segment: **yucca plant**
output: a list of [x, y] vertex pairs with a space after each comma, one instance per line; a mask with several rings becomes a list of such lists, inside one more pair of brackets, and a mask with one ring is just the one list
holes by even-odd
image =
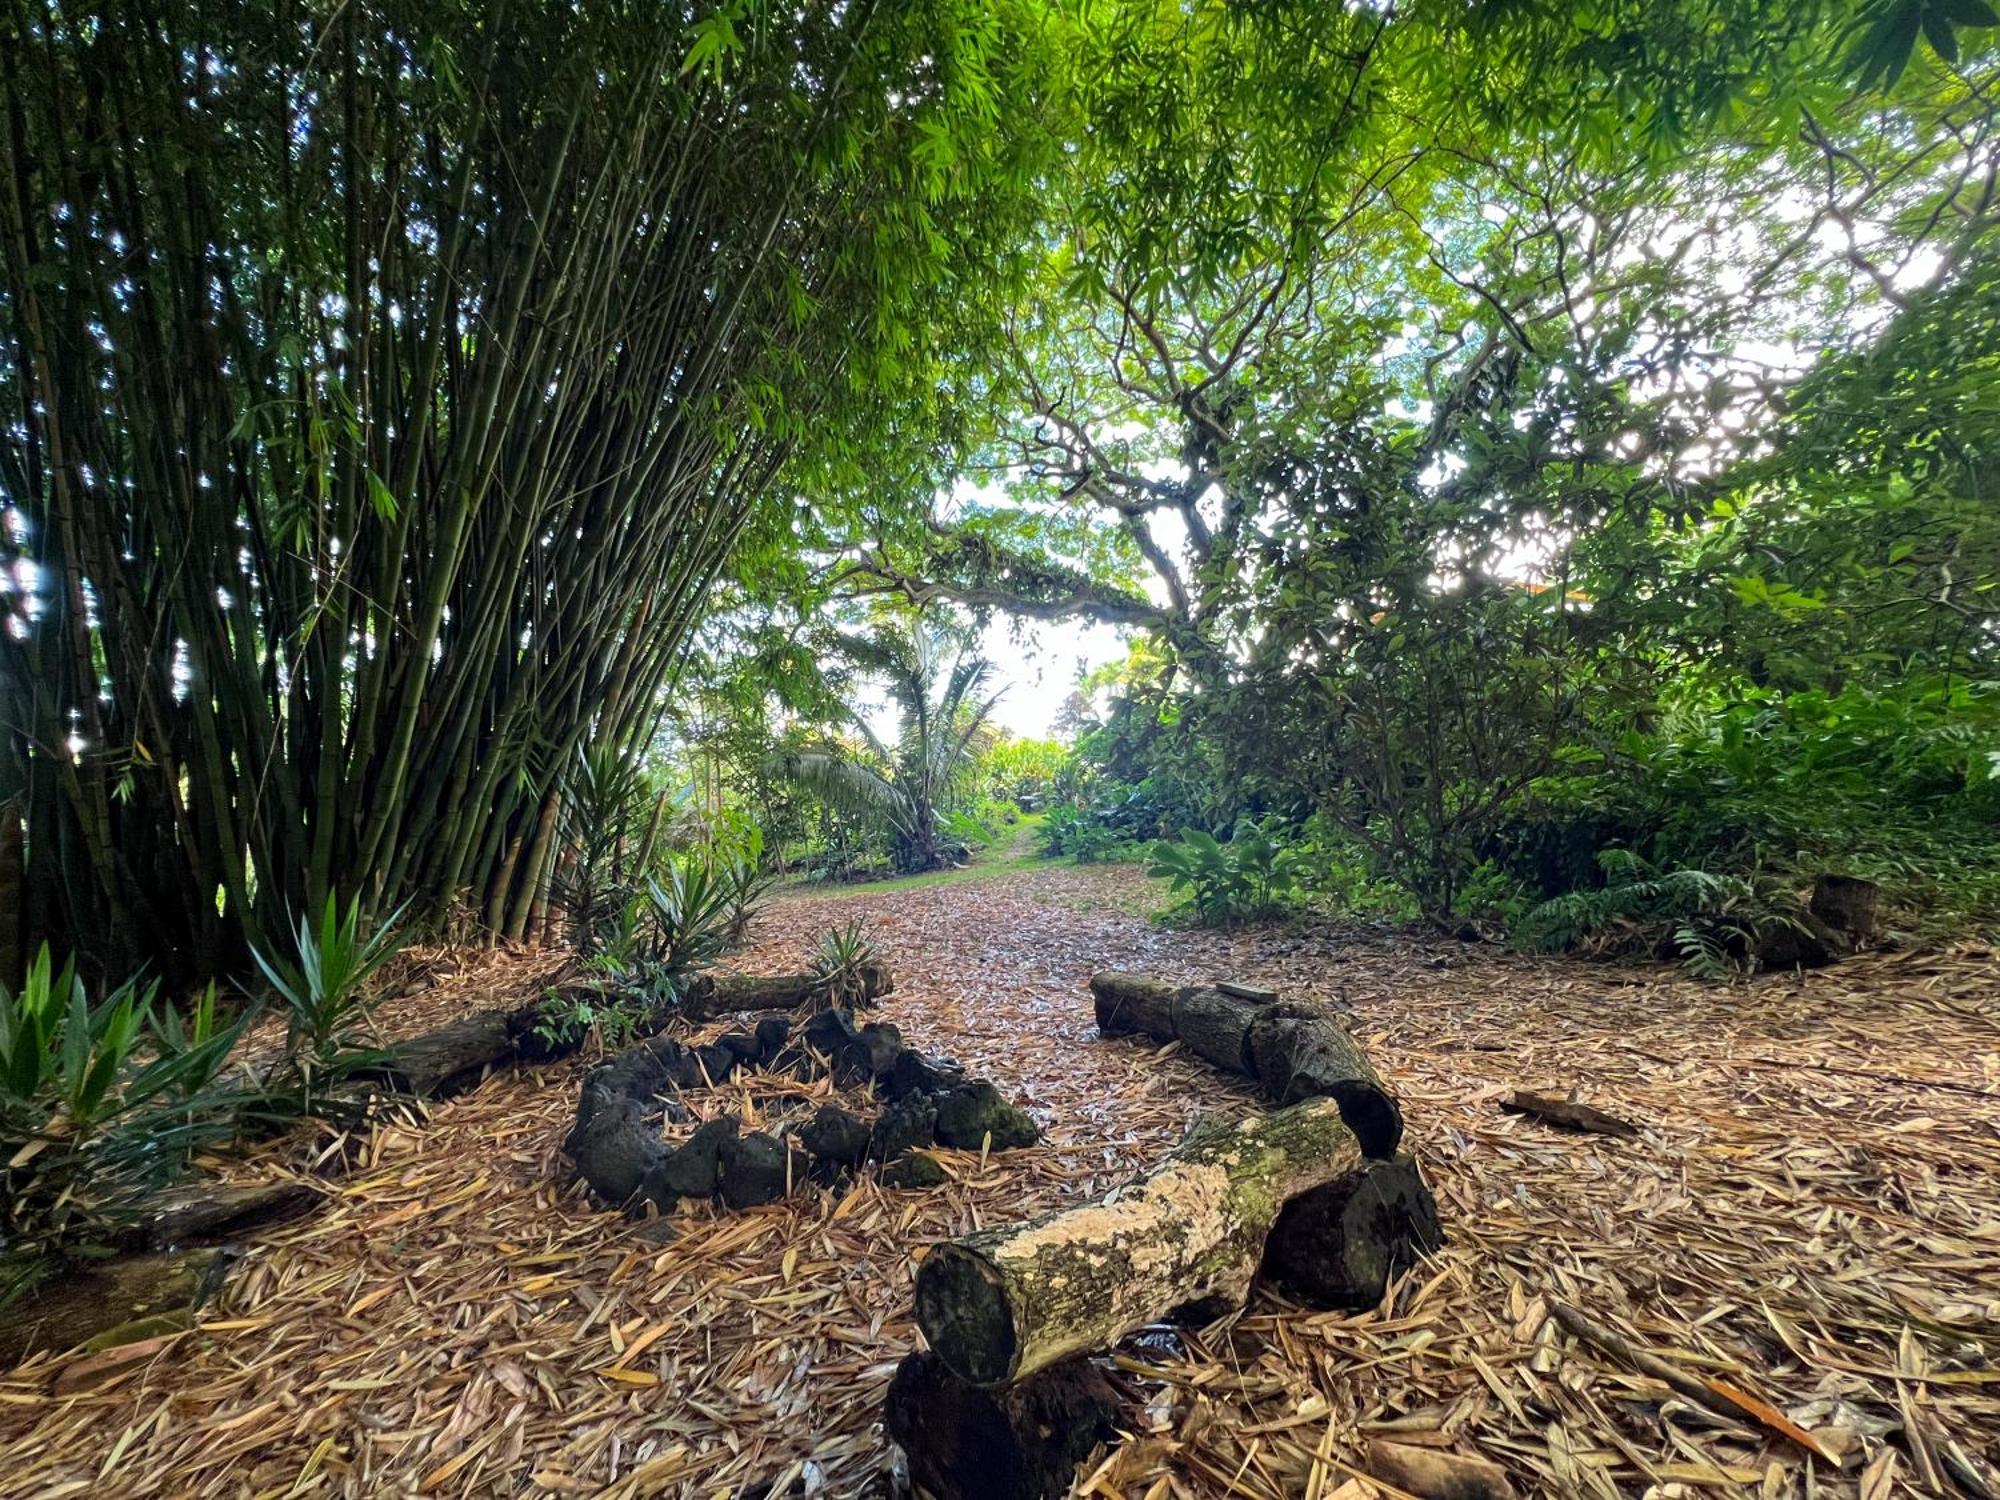
[[[233, 1115], [211, 1091], [214, 1080], [254, 1014], [248, 1010], [228, 1026], [216, 1023], [212, 988], [187, 1022], [157, 1003], [157, 984], [129, 979], [93, 1005], [72, 960], [56, 971], [46, 943], [33, 961], [18, 992], [0, 986], [0, 1246], [25, 1253], [23, 1267], [56, 1250], [86, 1245], [127, 1214], [134, 1186], [167, 1178], [183, 1168], [194, 1146], [232, 1131]], [[0, 1300], [19, 1286], [0, 1283]]]
[[339, 1070], [366, 1041], [361, 1032], [369, 1022], [370, 1000], [368, 981], [402, 946], [396, 931], [400, 910], [378, 925], [366, 926], [361, 900], [351, 900], [343, 916], [336, 898], [330, 892], [317, 923], [304, 916], [297, 921], [291, 957], [253, 948], [253, 958], [288, 1009], [288, 1026], [285, 1062], [306, 1081]]
[[735, 884], [723, 875], [713, 857], [699, 853], [668, 861], [657, 875], [648, 878], [644, 897], [648, 906], [642, 942], [643, 958], [676, 980], [712, 965], [726, 951], [737, 897]]
[[828, 929], [822, 936], [811, 969], [829, 1006], [844, 1007], [857, 1003], [866, 995], [871, 974], [880, 968], [881, 962], [878, 952], [862, 921], [857, 918], [844, 925]]

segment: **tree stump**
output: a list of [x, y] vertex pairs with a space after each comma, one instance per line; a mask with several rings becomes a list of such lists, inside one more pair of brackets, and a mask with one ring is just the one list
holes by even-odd
[[1820, 874], [1815, 881], [1809, 904], [1811, 914], [1858, 945], [1871, 941], [1878, 934], [1880, 888], [1875, 881], [1828, 872]]
[[1189, 1303], [1212, 1298], [1237, 1305], [1248, 1295], [1274, 1224], [1287, 1201], [1361, 1167], [1364, 1155], [1333, 1099], [1317, 1099], [1235, 1123], [1200, 1126], [1154, 1169], [1099, 1201], [934, 1246], [916, 1277], [916, 1318], [932, 1348], [960, 1378], [981, 1387], [1008, 1384], [1069, 1356], [1108, 1347], [1127, 1333]]

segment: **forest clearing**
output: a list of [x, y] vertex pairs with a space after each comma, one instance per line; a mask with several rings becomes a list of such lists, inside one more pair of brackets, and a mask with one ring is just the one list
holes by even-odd
[[[591, 1207], [556, 1171], [577, 1062], [499, 1075], [412, 1126], [377, 1126], [314, 1216], [250, 1235], [221, 1309], [96, 1377], [33, 1364], [0, 1384], [9, 1493], [230, 1491], [477, 1494], [532, 1476], [529, 1492], [756, 1496], [890, 1494], [881, 1397], [912, 1338], [910, 1260], [936, 1239], [1098, 1194], [1159, 1154], [1201, 1113], [1252, 1110], [1254, 1099], [1190, 1057], [1097, 1037], [1083, 980], [1103, 966], [1236, 975], [1337, 1004], [1392, 1079], [1449, 1235], [1445, 1249], [1404, 1273], [1381, 1308], [1316, 1314], [1262, 1293], [1242, 1315], [1204, 1329], [1144, 1332], [1117, 1351], [1145, 1419], [1103, 1452], [1085, 1494], [1329, 1496], [1367, 1472], [1370, 1435], [1437, 1444], [1499, 1462], [1521, 1494], [1885, 1494], [2000, 1438], [2000, 1380], [1970, 1336], [1995, 1315], [2000, 1233], [1990, 1201], [2000, 1054], [1986, 952], [1890, 953], [1732, 988], [1461, 943], [1315, 925], [1218, 933], [1163, 930], [1132, 914], [1132, 868], [1046, 868], [886, 895], [789, 896], [770, 905], [739, 965], [781, 970], [830, 922], [864, 916], [899, 977], [887, 1008], [900, 1025], [997, 1079], [1048, 1125], [1041, 1145], [1003, 1155], [945, 1154], [950, 1184], [931, 1192], [859, 1187], [748, 1210], [683, 1210], [669, 1239]], [[1752, 1392], [1805, 1429], [1824, 1457], [1770, 1427], [1710, 1414], [1552, 1321], [1552, 1305], [1569, 1304], [1686, 1371]], [[1635, 1140], [1563, 1132], [1498, 1107], [1522, 1088], [1581, 1098], [1640, 1126]], [[416, 1027], [524, 980], [524, 960], [494, 958], [441, 978], [397, 1024]], [[695, 1098], [702, 1116], [742, 1107], [735, 1090]]]
[[0, 42], [0, 1496], [665, 1495], [717, 1500], [2000, 1498], [2000, 8], [1966, 0], [4, 0]]

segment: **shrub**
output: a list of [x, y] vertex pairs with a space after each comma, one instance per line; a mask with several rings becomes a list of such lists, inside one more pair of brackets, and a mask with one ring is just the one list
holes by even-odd
[[17, 994], [0, 984], [0, 1221], [0, 1242], [23, 1257], [0, 1275], [0, 1301], [22, 1289], [51, 1252], [84, 1249], [130, 1217], [134, 1188], [169, 1178], [183, 1169], [194, 1147], [233, 1132], [234, 1118], [213, 1090], [214, 1080], [255, 1012], [247, 1010], [227, 1027], [216, 1023], [213, 989], [203, 994], [187, 1023], [157, 1004], [157, 986], [128, 980], [94, 1005], [71, 960], [57, 973], [44, 944]]
[[1226, 844], [1201, 829], [1186, 829], [1178, 840], [1161, 840], [1152, 845], [1147, 873], [1169, 879], [1171, 891], [1184, 897], [1182, 904], [1203, 924], [1219, 924], [1268, 916], [1288, 906], [1299, 894], [1300, 852], [1281, 842], [1276, 818], [1256, 822], [1240, 820]]

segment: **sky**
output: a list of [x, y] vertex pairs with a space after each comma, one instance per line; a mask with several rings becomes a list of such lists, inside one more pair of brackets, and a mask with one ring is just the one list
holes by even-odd
[[1012, 622], [1000, 617], [989, 624], [981, 641], [981, 651], [994, 663], [995, 678], [1007, 685], [993, 716], [1002, 727], [1028, 738], [1052, 738], [1052, 722], [1071, 692], [1080, 673], [1124, 657], [1126, 647], [1117, 628], [1084, 620]]
[[[998, 726], [1028, 739], [1054, 738], [1054, 721], [1081, 673], [1122, 658], [1127, 650], [1120, 632], [1115, 627], [1079, 620], [1055, 622], [1011, 620], [1001, 615], [989, 624], [980, 640], [979, 651], [993, 664], [992, 686], [1003, 690], [991, 718]], [[893, 741], [900, 729], [898, 711], [878, 688], [858, 706], [861, 715], [880, 738]]]

